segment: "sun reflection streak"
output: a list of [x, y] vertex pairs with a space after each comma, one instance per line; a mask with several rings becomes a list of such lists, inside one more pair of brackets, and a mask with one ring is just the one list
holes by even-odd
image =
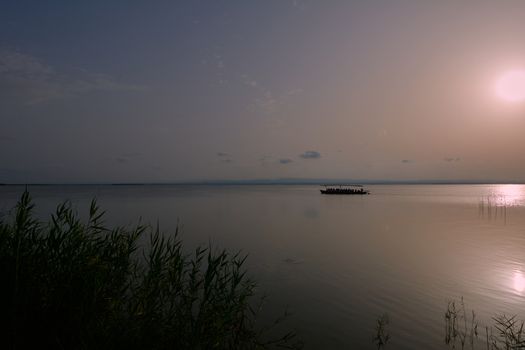
[[503, 206], [519, 206], [525, 204], [525, 189], [523, 185], [509, 184], [502, 185], [497, 185], [492, 195], [496, 200], [496, 205]]
[[525, 289], [525, 278], [521, 272], [519, 271], [515, 271], [514, 273], [513, 282], [513, 286], [515, 291], [519, 293], [523, 292]]

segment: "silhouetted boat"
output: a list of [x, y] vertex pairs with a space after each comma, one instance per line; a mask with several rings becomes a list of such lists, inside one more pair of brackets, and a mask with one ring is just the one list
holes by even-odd
[[361, 195], [370, 194], [369, 190], [364, 189], [362, 185], [353, 185], [337, 184], [335, 185], [321, 185], [325, 187], [325, 190], [321, 189], [321, 194], [329, 194], [350, 195]]

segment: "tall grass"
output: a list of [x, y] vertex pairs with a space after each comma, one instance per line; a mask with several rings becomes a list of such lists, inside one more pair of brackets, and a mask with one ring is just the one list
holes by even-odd
[[0, 220], [0, 347], [8, 349], [125, 349], [255, 349], [277, 347], [293, 348], [298, 346], [291, 332], [268, 340], [269, 333], [256, 322], [260, 304], [255, 297], [256, 284], [248, 278], [243, 267], [246, 256], [199, 247], [192, 254], [186, 254], [177, 234], [168, 237], [156, 229], [140, 224], [132, 229], [106, 227], [103, 222], [104, 214], [93, 200], [90, 207], [88, 220], [82, 222], [68, 203], [59, 205], [48, 223], [34, 220], [32, 200], [26, 191], [19, 201], [11, 218]]
[[525, 349], [525, 336], [524, 321], [520, 320], [515, 316], [499, 315], [492, 318], [493, 324], [481, 327], [477, 319], [474, 311], [467, 312], [463, 298], [458, 304], [454, 300], [448, 304], [445, 314], [445, 343], [453, 348], [468, 349], [507, 350]]
[[388, 343], [390, 339], [390, 335], [387, 330], [387, 327], [389, 323], [389, 319], [387, 314], [383, 314], [382, 316], [378, 318], [376, 322], [375, 335], [373, 339], [373, 341], [376, 346], [378, 350], [384, 349]]

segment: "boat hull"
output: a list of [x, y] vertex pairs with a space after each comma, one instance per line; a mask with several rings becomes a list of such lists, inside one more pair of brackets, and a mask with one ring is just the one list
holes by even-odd
[[366, 195], [370, 193], [367, 191], [347, 191], [341, 190], [337, 191], [325, 190], [320, 190], [321, 194], [338, 195]]

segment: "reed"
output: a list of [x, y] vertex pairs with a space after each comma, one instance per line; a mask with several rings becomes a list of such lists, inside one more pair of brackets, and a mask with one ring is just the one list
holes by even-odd
[[524, 321], [520, 320], [515, 316], [499, 315], [492, 318], [493, 324], [484, 326], [484, 335], [478, 332], [480, 325], [476, 318], [476, 315], [474, 311], [467, 312], [463, 298], [458, 305], [455, 301], [449, 302], [445, 314], [445, 343], [453, 348], [470, 349], [505, 350], [525, 349], [525, 336]]
[[14, 210], [13, 217], [0, 220], [0, 329], [2, 348], [11, 349], [38, 348], [71, 349], [228, 349], [298, 348], [300, 345], [292, 332], [269, 339], [272, 332], [258, 324], [257, 317], [263, 301], [255, 299], [256, 283], [248, 278], [243, 267], [247, 256], [214, 250], [210, 247], [197, 247], [192, 254], [186, 254], [177, 232], [171, 236], [163, 235], [158, 228], [140, 224], [131, 229], [119, 227], [110, 229], [104, 225], [104, 212], [99, 209], [95, 201], [91, 203], [88, 222], [81, 221], [68, 203], [60, 204], [48, 223], [35, 220], [33, 214], [34, 207], [28, 192], [24, 192]]
[[505, 226], [507, 222], [507, 209], [509, 206], [509, 204], [504, 196], [492, 196], [483, 197], [479, 200], [478, 207], [478, 214], [480, 217], [488, 219], [490, 221], [492, 220], [503, 219]]
[[390, 339], [390, 335], [387, 330], [387, 327], [389, 323], [389, 318], [387, 314], [383, 314], [382, 316], [377, 319], [376, 324], [375, 335], [373, 339], [373, 341], [376, 346], [378, 350], [384, 349], [388, 343]]

